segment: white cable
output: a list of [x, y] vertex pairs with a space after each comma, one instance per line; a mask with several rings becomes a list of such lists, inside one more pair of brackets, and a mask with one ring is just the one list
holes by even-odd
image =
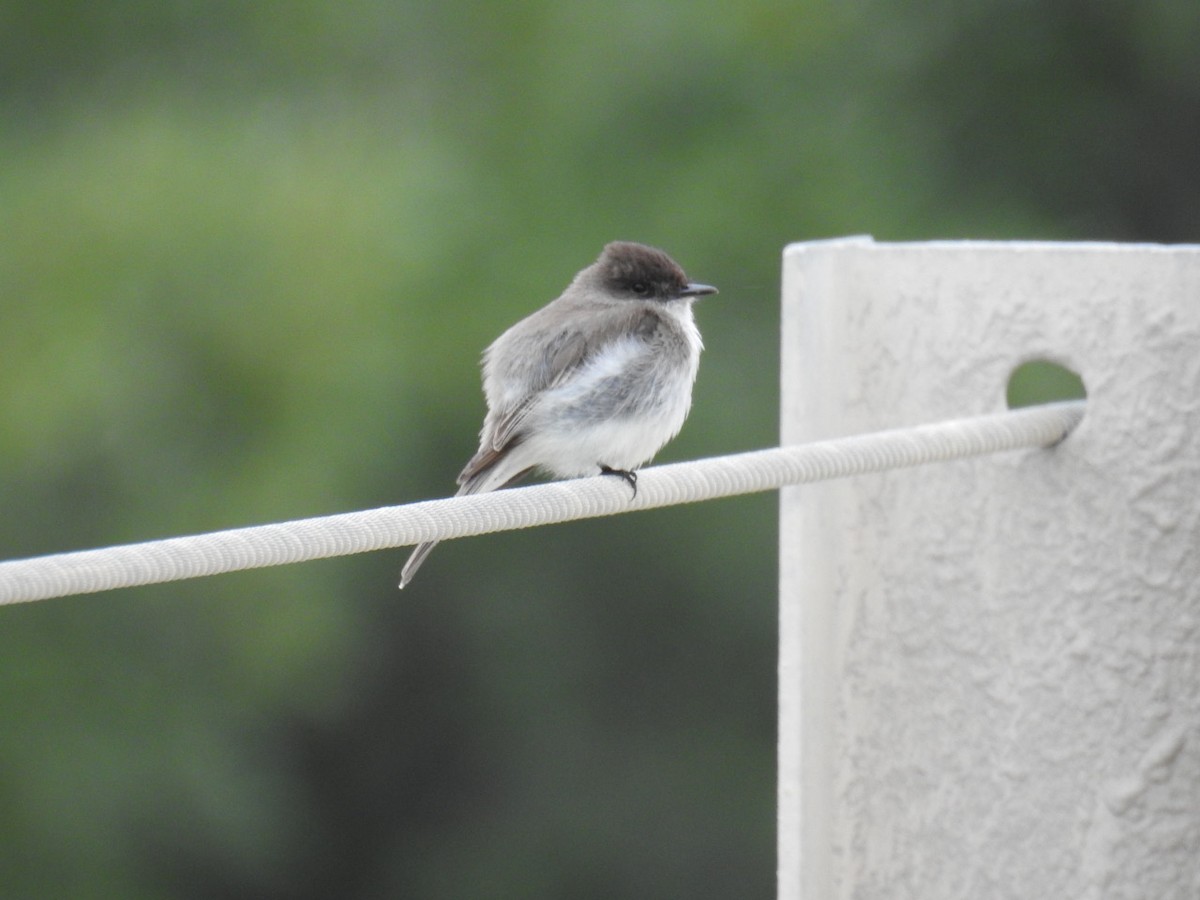
[[1081, 421], [1086, 403], [1074, 401], [922, 426], [648, 468], [639, 473], [635, 499], [625, 481], [601, 476], [343, 514], [0, 563], [0, 604], [10, 604], [324, 558], [387, 548], [776, 489], [780, 487], [1030, 447], [1048, 447], [1063, 439]]

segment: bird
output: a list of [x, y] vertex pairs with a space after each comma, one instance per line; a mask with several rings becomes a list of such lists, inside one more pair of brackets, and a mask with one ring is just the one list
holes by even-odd
[[[577, 273], [560, 296], [503, 332], [482, 354], [482, 381], [487, 407], [478, 448], [457, 477], [457, 496], [493, 491], [510, 486], [535, 469], [557, 479], [603, 474], [622, 478], [637, 496], [637, 471], [680, 431], [688, 414], [703, 344], [691, 307], [698, 298], [718, 293], [714, 286], [689, 281], [683, 269], [664, 251], [641, 243], [618, 241], [608, 243], [595, 261]], [[406, 588], [437, 542], [418, 544], [403, 567], [399, 587]]]

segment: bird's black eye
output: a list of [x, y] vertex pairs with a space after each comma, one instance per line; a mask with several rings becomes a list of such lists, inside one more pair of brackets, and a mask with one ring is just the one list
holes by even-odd
[[650, 293], [650, 288], [647, 282], [638, 281], [632, 284], [631, 289], [637, 296], [644, 296]]

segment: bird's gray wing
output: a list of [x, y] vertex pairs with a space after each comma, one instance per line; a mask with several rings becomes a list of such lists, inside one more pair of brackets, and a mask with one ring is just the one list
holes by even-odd
[[514, 405], [497, 413], [493, 423], [490, 436], [490, 444], [497, 449], [502, 449], [512, 441], [533, 404], [540, 394], [562, 383], [564, 379], [586, 362], [598, 349], [596, 342], [587, 338], [582, 332], [563, 330], [548, 340], [540, 359], [531, 361], [533, 365], [529, 380], [531, 390]]
[[480, 449], [464, 468], [458, 479], [461, 486], [493, 466], [521, 439], [521, 426], [541, 393], [560, 384], [577, 369], [617, 339], [633, 336], [649, 339], [660, 325], [660, 316], [651, 309], [642, 307], [627, 308], [616, 307], [600, 315], [592, 314], [588, 320], [586, 333], [577, 326], [559, 327], [541, 343], [544, 349], [535, 359], [519, 361], [530, 388], [529, 392], [505, 408], [490, 411]]

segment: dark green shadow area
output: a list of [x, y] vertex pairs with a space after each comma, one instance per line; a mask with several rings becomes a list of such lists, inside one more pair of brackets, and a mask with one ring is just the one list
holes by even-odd
[[1082, 378], [1075, 372], [1059, 364], [1045, 360], [1032, 360], [1017, 367], [1010, 377], [1006, 393], [1007, 405], [1011, 409], [1062, 401], [1086, 399], [1087, 395]]

